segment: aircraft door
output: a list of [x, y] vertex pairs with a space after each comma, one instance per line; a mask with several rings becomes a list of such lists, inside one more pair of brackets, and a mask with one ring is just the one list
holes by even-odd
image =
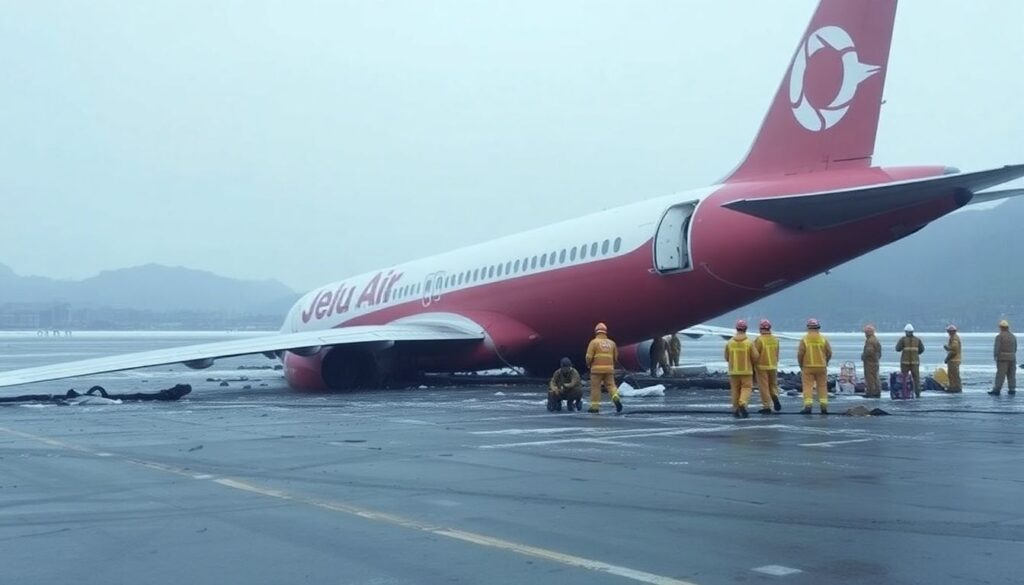
[[658, 272], [663, 273], [691, 270], [690, 244], [689, 240], [690, 222], [697, 203], [697, 201], [671, 206], [664, 214], [659, 224], [654, 241], [654, 266]]

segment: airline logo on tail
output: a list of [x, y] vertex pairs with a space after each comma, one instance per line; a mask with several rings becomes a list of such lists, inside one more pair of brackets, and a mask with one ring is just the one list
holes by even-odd
[[[813, 132], [819, 132], [835, 126], [846, 114], [861, 82], [882, 70], [879, 66], [861, 63], [853, 40], [845, 30], [837, 26], [824, 26], [811, 33], [800, 47], [791, 66], [789, 94], [793, 115], [804, 128]], [[840, 56], [842, 64], [842, 76], [838, 91], [832, 101], [824, 106], [816, 106], [808, 99], [805, 84], [808, 62], [812, 56], [827, 46]]]

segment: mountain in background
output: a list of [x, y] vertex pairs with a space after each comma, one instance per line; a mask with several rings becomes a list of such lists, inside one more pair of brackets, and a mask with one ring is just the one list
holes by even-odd
[[60, 280], [42, 277], [20, 277], [8, 267], [0, 264], [0, 305], [59, 303], [69, 305], [71, 310], [102, 307], [150, 312], [172, 312], [176, 311], [213, 312], [229, 314], [274, 314], [281, 319], [299, 295], [277, 280], [241, 280], [220, 276], [206, 271], [152, 264], [117, 270], [104, 271], [97, 275], [80, 281]]
[[912, 236], [842, 265], [830, 271], [717, 319], [716, 324], [730, 327], [735, 318], [759, 319], [768, 316], [779, 329], [800, 330], [809, 316], [819, 318], [827, 330], [858, 330], [867, 322], [885, 330], [901, 330], [908, 321], [920, 330], [944, 330], [947, 324], [956, 323], [961, 330], [992, 331], [1001, 317], [1013, 320], [1023, 312], [1021, 293], [1024, 289], [1024, 272], [1021, 268], [1019, 234], [1024, 223], [1024, 200], [1014, 199], [988, 211], [964, 211], [938, 220]]

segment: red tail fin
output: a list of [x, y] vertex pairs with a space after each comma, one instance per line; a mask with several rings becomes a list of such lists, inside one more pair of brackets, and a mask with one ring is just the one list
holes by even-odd
[[876, 135], [896, 8], [896, 0], [821, 0], [747, 157], [726, 181], [745, 180], [756, 177], [799, 173], [851, 166], [870, 166]]

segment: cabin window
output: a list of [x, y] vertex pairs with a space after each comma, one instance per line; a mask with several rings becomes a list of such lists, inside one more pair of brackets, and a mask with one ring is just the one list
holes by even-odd
[[508, 276], [508, 274], [512, 274], [512, 262], [508, 261], [505, 266], [505, 272]]
[[514, 264], [514, 272], [517, 273], [520, 271], [520, 267], [521, 261], [517, 259]]
[[474, 269], [473, 272], [472, 280], [475, 282], [478, 280], [479, 276], [479, 269]]
[[574, 246], [570, 251], [570, 261], [575, 261], [576, 259], [577, 254], [577, 250]]
[[586, 258], [587, 254], [587, 245], [582, 245], [580, 248], [580, 258], [581, 260]]
[[536, 269], [537, 267], [538, 260], [537, 256], [533, 256], [531, 259], [531, 263], [530, 268], [532, 269]]
[[540, 256], [540, 267], [543, 268], [546, 266], [547, 256], [546, 254]]
[[495, 274], [495, 266], [490, 266], [488, 270], [488, 278], [493, 278]]
[[592, 257], [596, 257], [598, 253], [598, 243], [594, 242], [591, 246], [590, 250], [590, 254]]
[[602, 255], [607, 255], [609, 251], [610, 247], [610, 241], [608, 240], [604, 240], [601, 247], [601, 251]]
[[497, 277], [501, 277], [502, 275], [502, 269], [503, 265], [499, 264], [498, 263], [496, 273]]
[[565, 263], [566, 259], [566, 251], [567, 250], [563, 249], [559, 252], [559, 263], [561, 264]]
[[613, 251], [616, 253], [620, 252], [622, 241], [621, 237], [617, 237], [614, 241], [613, 247]]

